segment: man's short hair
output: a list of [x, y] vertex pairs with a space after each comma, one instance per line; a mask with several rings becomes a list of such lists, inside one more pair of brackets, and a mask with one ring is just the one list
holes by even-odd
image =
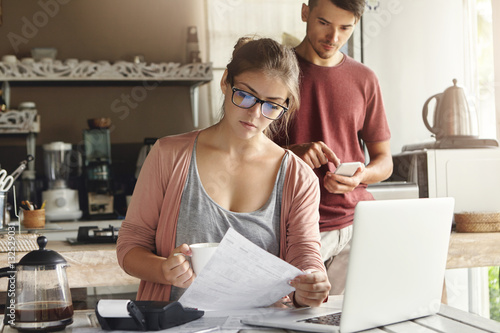
[[[329, 0], [331, 3], [338, 7], [342, 9], [351, 12], [355, 17], [357, 22], [359, 20], [363, 14], [365, 7], [365, 0]], [[317, 4], [319, 0], [309, 0], [308, 5], [310, 9], [314, 8]]]

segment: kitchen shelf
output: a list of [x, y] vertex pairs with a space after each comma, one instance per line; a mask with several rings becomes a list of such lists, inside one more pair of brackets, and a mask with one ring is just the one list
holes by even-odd
[[40, 116], [38, 115], [36, 110], [11, 110], [0, 113], [0, 134], [21, 134], [40, 133]]
[[211, 81], [213, 77], [211, 63], [195, 63], [183, 64], [170, 62], [166, 63], [139, 63], [120, 61], [113, 63], [106, 61], [80, 61], [76, 59], [58, 60], [45, 59], [41, 61], [34, 61], [30, 59], [28, 61], [0, 62], [0, 80], [3, 84], [4, 97], [8, 105], [10, 98], [10, 88], [9, 83], [14, 83], [22, 85], [59, 85], [63, 83], [67, 85], [112, 85], [131, 84], [135, 85], [142, 83], [147, 88], [151, 88], [155, 85], [165, 85], [190, 86], [191, 109], [194, 127], [198, 127], [198, 87]]

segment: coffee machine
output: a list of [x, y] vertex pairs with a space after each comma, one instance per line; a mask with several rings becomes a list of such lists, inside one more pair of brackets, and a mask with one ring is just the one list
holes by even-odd
[[114, 215], [114, 199], [111, 181], [111, 159], [110, 136], [110, 132], [109, 128], [94, 128], [83, 131], [83, 136], [85, 148], [85, 185], [87, 193], [86, 199], [87, 203], [87, 210], [88, 218], [94, 219], [97, 218], [112, 218]]
[[42, 199], [45, 203], [45, 212], [47, 221], [53, 221], [76, 220], [82, 217], [82, 213], [79, 206], [79, 198], [78, 191], [73, 189], [69, 188], [68, 183], [71, 168], [77, 161], [72, 161], [71, 157], [72, 147], [70, 143], [58, 141], [43, 145], [45, 173], [48, 183], [48, 189], [42, 192]]

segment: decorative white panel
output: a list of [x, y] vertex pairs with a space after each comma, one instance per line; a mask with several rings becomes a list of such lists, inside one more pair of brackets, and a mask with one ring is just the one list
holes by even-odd
[[39, 123], [36, 110], [24, 110], [20, 111], [14, 110], [10, 110], [6, 112], [0, 112], [0, 134], [5, 133], [20, 133], [39, 132]]
[[106, 61], [93, 62], [89, 61], [80, 61], [76, 59], [69, 59], [64, 61], [47, 59], [37, 62], [22, 62], [10, 63], [0, 62], [0, 80], [13, 81], [25, 81], [74, 80], [147, 80], [170, 81], [210, 81], [212, 78], [212, 67], [211, 63], [197, 63], [183, 64], [170, 62], [168, 63], [137, 63], [121, 61], [113, 63]]

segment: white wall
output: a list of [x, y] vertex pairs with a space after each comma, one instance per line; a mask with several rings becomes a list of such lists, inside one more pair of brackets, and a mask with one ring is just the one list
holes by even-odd
[[[427, 98], [446, 89], [452, 85], [452, 79], [457, 77], [459, 84], [464, 85], [465, 66], [464, 61], [464, 53], [463, 2], [458, 0], [418, 0], [380, 0], [380, 6], [375, 10], [365, 10], [363, 25], [364, 49], [364, 63], [375, 71], [380, 81], [392, 136], [391, 149], [394, 154], [399, 153], [403, 145], [431, 141], [431, 134], [424, 125], [422, 118], [422, 108]], [[429, 120], [432, 124], [431, 109]]]
[[494, 53], [494, 57], [495, 75], [494, 73], [495, 80], [495, 84], [496, 116], [497, 139], [500, 139], [500, 1], [492, 1], [492, 16], [495, 18], [493, 22]]

